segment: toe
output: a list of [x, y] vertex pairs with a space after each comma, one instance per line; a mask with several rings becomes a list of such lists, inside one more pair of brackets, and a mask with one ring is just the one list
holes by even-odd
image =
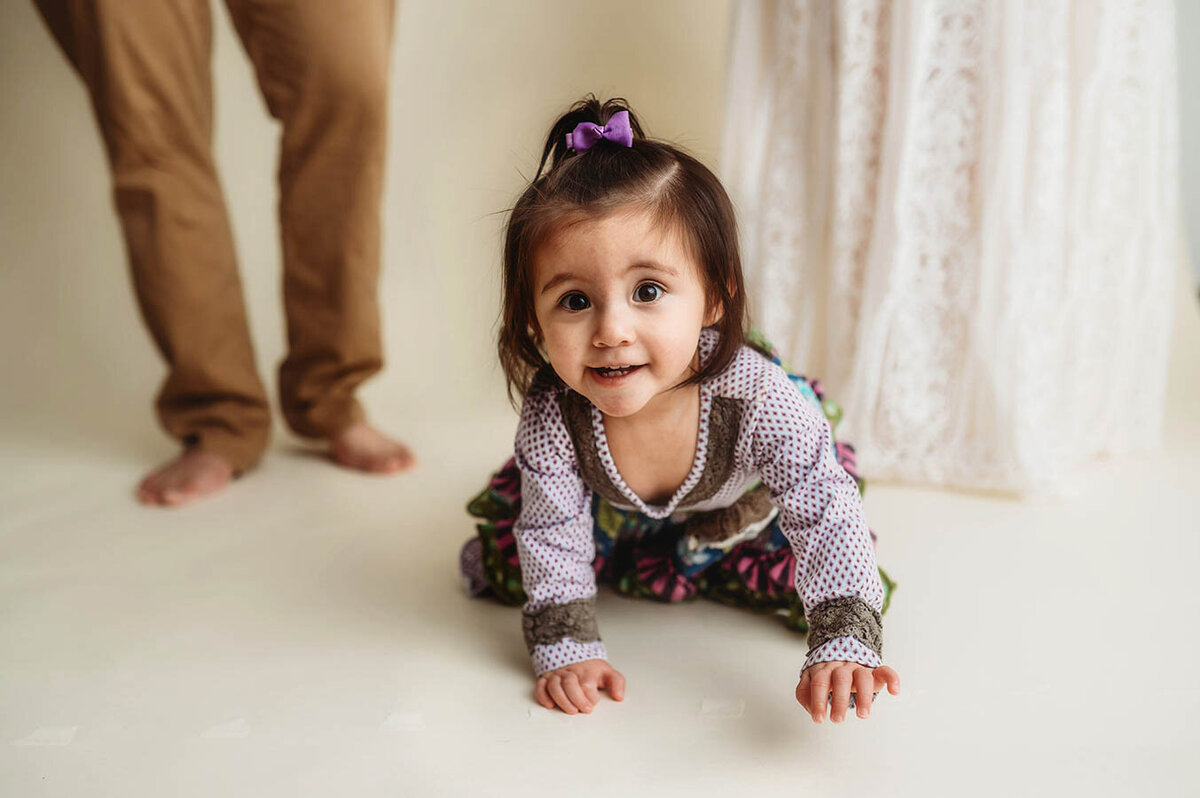
[[375, 469], [381, 473], [396, 473], [405, 471], [412, 467], [412, 463], [413, 459], [407, 451], [401, 449], [399, 450], [390, 452], [376, 459]]
[[162, 499], [161, 503], [167, 506], [176, 507], [184, 504], [187, 500], [187, 493], [175, 487], [171, 487], [164, 490], [162, 494]]
[[415, 459], [410, 451], [404, 446], [398, 443], [392, 445], [386, 453], [381, 459], [385, 468], [389, 473], [403, 471], [410, 469], [415, 463]]
[[144, 505], [155, 506], [162, 503], [162, 487], [161, 480], [157, 472], [144, 478], [139, 484], [136, 491], [137, 500]]
[[158, 492], [160, 480], [158, 472], [154, 472], [144, 477], [138, 484], [137, 491], [139, 497], [144, 496], [149, 497], [154, 495]]

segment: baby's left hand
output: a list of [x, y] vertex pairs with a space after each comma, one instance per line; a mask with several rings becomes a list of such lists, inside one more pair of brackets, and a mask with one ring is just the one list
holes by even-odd
[[803, 672], [795, 692], [797, 701], [810, 713], [815, 724], [823, 722], [827, 708], [829, 691], [833, 692], [830, 719], [837, 724], [844, 720], [852, 690], [856, 693], [857, 716], [862, 720], [869, 716], [873, 695], [886, 684], [889, 692], [894, 695], [899, 694], [899, 676], [891, 667], [883, 666], [873, 669], [854, 662], [829, 661], [813, 665]]

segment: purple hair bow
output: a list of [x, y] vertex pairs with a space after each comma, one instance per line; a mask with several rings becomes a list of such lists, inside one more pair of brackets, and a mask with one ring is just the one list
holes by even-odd
[[566, 135], [566, 141], [568, 148], [581, 152], [585, 151], [602, 139], [616, 143], [626, 147], [632, 147], [633, 136], [629, 118], [629, 112], [623, 110], [612, 115], [604, 127], [590, 122], [583, 122], [577, 125], [574, 130]]

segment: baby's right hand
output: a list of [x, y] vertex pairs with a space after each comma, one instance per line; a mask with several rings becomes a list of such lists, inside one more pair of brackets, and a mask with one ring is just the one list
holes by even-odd
[[599, 699], [599, 689], [606, 689], [614, 701], [623, 701], [626, 681], [621, 673], [611, 667], [607, 661], [600, 659], [591, 659], [566, 666], [543, 674], [538, 678], [535, 689], [536, 700], [547, 709], [554, 709], [556, 705], [567, 714], [590, 713]]

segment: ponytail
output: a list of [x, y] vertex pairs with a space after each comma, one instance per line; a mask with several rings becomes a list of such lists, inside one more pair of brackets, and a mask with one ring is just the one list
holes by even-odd
[[[635, 140], [644, 139], [645, 135], [639, 122], [624, 98], [613, 98], [601, 103], [592, 93], [575, 104], [553, 124], [547, 138], [536, 175], [534, 180], [557, 169], [563, 162], [578, 154], [566, 145], [567, 136], [581, 123], [591, 123], [601, 126], [606, 125], [611, 117], [617, 113], [624, 111], [628, 113]], [[549, 170], [545, 170], [547, 161], [551, 162]]]

